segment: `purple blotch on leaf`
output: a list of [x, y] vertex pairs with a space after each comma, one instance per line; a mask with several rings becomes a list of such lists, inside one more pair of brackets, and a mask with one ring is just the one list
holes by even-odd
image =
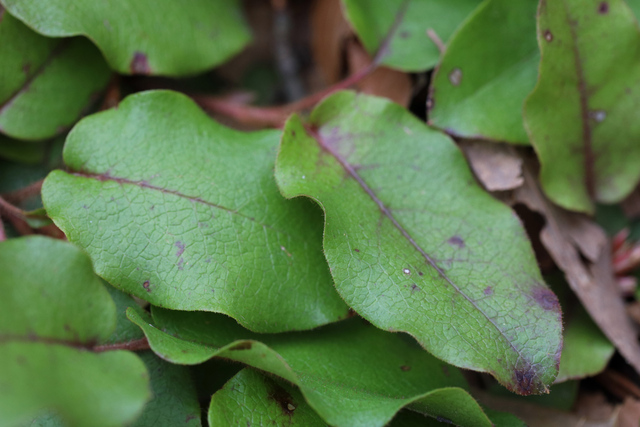
[[493, 295], [494, 292], [491, 286], [487, 286], [484, 290], [484, 295], [487, 296]]
[[130, 70], [132, 74], [140, 74], [147, 75], [151, 73], [151, 70], [149, 66], [147, 57], [143, 52], [136, 51], [132, 60], [130, 64]]
[[561, 308], [558, 300], [555, 294], [549, 289], [545, 287], [536, 287], [533, 291], [532, 295], [534, 299], [544, 310], [560, 312]]
[[175, 243], [175, 245], [178, 249], [178, 251], [176, 253], [176, 257], [180, 257], [184, 252], [185, 248], [185, 245], [180, 241], [179, 241]]
[[150, 285], [150, 281], [148, 280], [146, 280], [143, 284], [143, 288], [148, 292], [150, 293], [151, 291]]
[[598, 8], [598, 13], [603, 14], [607, 14], [609, 10], [609, 7], [608, 2], [604, 1], [602, 2], [601, 2]]
[[450, 245], [455, 246], [461, 249], [465, 247], [465, 243], [463, 239], [459, 236], [455, 235], [450, 238], [447, 241]]

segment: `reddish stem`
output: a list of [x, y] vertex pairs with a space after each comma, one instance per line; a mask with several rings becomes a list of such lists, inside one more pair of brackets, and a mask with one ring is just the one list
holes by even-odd
[[4, 223], [3, 222], [1, 214], [0, 216], [0, 242], [6, 240], [6, 235], [4, 227]]
[[6, 201], [14, 204], [18, 204], [23, 201], [33, 196], [40, 194], [44, 180], [42, 179], [22, 188], [2, 195]]
[[308, 96], [298, 101], [286, 105], [274, 107], [262, 107], [250, 106], [228, 101], [227, 99], [203, 95], [192, 95], [192, 98], [205, 109], [211, 112], [221, 114], [234, 119], [239, 123], [263, 126], [282, 127], [288, 116], [294, 112], [301, 111], [311, 108], [324, 98], [335, 92], [348, 88], [357, 83], [367, 76], [378, 67], [375, 62], [369, 66], [357, 72], [340, 82], [326, 89]]

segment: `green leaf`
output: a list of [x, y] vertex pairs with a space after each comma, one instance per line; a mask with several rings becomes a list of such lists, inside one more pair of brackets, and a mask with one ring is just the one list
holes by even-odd
[[307, 124], [295, 115], [287, 122], [276, 166], [276, 179], [283, 194], [289, 198], [304, 195], [317, 201], [325, 211], [324, 250], [339, 293], [353, 309], [375, 325], [385, 330], [409, 332], [433, 355], [457, 366], [491, 373], [506, 387], [519, 394], [543, 393], [556, 376], [561, 347], [561, 312], [556, 297], [546, 286], [540, 275], [529, 241], [515, 213], [483, 191], [476, 183], [462, 154], [449, 138], [429, 128], [401, 107], [384, 99], [341, 92], [327, 99], [315, 109]]
[[34, 143], [26, 144], [22, 141], [14, 140], [0, 134], [0, 157], [9, 160], [19, 163], [31, 165], [37, 164], [42, 162], [46, 155], [47, 147], [47, 143]]
[[160, 359], [150, 351], [139, 353], [139, 357], [143, 360], [150, 375], [153, 397], [145, 407], [143, 413], [131, 426], [136, 427], [173, 427], [178, 426], [201, 427], [201, 409], [197, 397], [194, 385], [188, 367], [171, 364]]
[[482, 1], [473, 0], [343, 0], [347, 17], [365, 47], [372, 55], [382, 48], [382, 64], [387, 66], [405, 71], [420, 71], [432, 68], [436, 65], [440, 56], [439, 47], [428, 37], [428, 31], [433, 31], [445, 43], [458, 26], [474, 9]]
[[306, 402], [298, 389], [282, 380], [269, 378], [251, 369], [245, 368], [236, 375], [221, 389], [212, 396], [208, 414], [209, 427], [248, 426], [253, 425], [258, 426], [275, 425], [298, 426], [302, 427], [327, 426]]
[[344, 318], [348, 310], [335, 291], [321, 249], [322, 228], [319, 210], [307, 201], [286, 201], [279, 193], [273, 177], [273, 167], [280, 131], [268, 131], [249, 133], [232, 130], [214, 122], [187, 97], [174, 92], [158, 91], [133, 95], [124, 100], [117, 109], [96, 114], [81, 121], [70, 133], [64, 151], [65, 162], [70, 173], [55, 170], [44, 182], [43, 200], [49, 215], [71, 240], [88, 252], [98, 274], [122, 290], [159, 306], [176, 309], [213, 311], [228, 314], [250, 329], [263, 332], [306, 329]]
[[310, 406], [331, 426], [383, 426], [403, 407], [411, 404], [435, 417], [439, 416], [452, 420], [459, 425], [476, 426], [490, 426], [490, 421], [466, 391], [464, 378], [458, 369], [447, 365], [426, 353], [406, 336], [384, 332], [356, 318], [310, 331], [279, 334], [256, 334], [242, 328], [229, 318], [218, 314], [199, 312], [179, 312], [152, 307], [153, 320], [141, 310], [128, 309], [127, 316], [144, 330], [153, 351], [164, 359], [173, 363], [196, 364], [215, 357], [238, 361], [278, 376], [298, 386]]
[[571, 379], [579, 379], [596, 375], [604, 370], [614, 353], [615, 348], [600, 329], [593, 321], [581, 303], [575, 298], [568, 285], [561, 276], [550, 278], [549, 282], [558, 297], [564, 312], [564, 329], [563, 333], [564, 343], [556, 384]]
[[38, 35], [0, 8], [0, 45], [4, 46], [0, 53], [0, 132], [15, 138], [25, 140], [39, 140], [52, 137], [69, 127], [74, 123], [108, 81], [111, 73], [99, 51], [85, 39], [54, 40]]
[[541, 162], [540, 180], [544, 190], [551, 200], [567, 209], [592, 213], [594, 209], [593, 200], [608, 203], [618, 202], [633, 190], [640, 177], [640, 146], [637, 142], [640, 137], [640, 123], [637, 119], [638, 92], [640, 88], [640, 36], [637, 22], [631, 11], [622, 0], [564, 0], [551, 2], [541, 1], [538, 20], [538, 40], [542, 54], [539, 83], [525, 103], [525, 124]]
[[494, 140], [529, 145], [529, 140], [523, 124], [522, 110], [525, 99], [535, 86], [540, 57], [535, 37], [535, 17], [537, 4], [536, 0], [513, 1], [509, 0], [491, 0], [482, 4], [452, 39], [433, 78], [430, 101], [429, 122], [451, 134], [469, 138]]
[[134, 341], [145, 337], [141, 330], [137, 326], [127, 319], [126, 314], [127, 307], [132, 307], [137, 305], [134, 299], [125, 293], [103, 282], [105, 286], [116, 306], [116, 327], [112, 334], [105, 340], [101, 341], [101, 344], [113, 344]]
[[70, 425], [111, 426], [127, 424], [138, 415], [149, 396], [147, 372], [142, 362], [132, 353], [120, 351], [97, 353], [86, 351], [94, 344], [109, 337], [115, 326], [116, 318], [114, 304], [98, 278], [93, 273], [89, 259], [78, 249], [66, 242], [40, 237], [9, 239], [0, 244], [0, 316], [0, 424], [4, 426], [18, 425], [43, 412], [55, 412]]
[[106, 2], [87, 0], [75, 1], [71, 8], [66, 0], [0, 0], [10, 13], [40, 33], [51, 37], [86, 36], [98, 46], [113, 69], [125, 74], [156, 74], [176, 76], [201, 72], [221, 63], [242, 49], [250, 39], [250, 33], [244, 21], [239, 0], [190, 0], [188, 5], [171, 0], [117, 0]]

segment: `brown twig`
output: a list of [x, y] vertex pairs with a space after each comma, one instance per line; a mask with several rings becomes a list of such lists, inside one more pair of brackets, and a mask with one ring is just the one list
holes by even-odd
[[385, 38], [380, 45], [370, 65], [360, 70], [343, 80], [328, 88], [297, 101], [286, 105], [274, 107], [263, 107], [249, 106], [230, 102], [225, 99], [203, 95], [190, 95], [201, 107], [211, 112], [224, 115], [233, 119], [242, 124], [278, 127], [282, 127], [288, 116], [294, 112], [303, 111], [311, 108], [324, 98], [340, 90], [346, 89], [359, 82], [373, 72], [382, 62], [388, 53], [391, 41], [401, 23], [409, 3], [405, 0], [397, 12], [395, 19]]
[[91, 349], [95, 352], [101, 352], [119, 350], [139, 351], [151, 349], [149, 343], [146, 337], [139, 339], [121, 343], [109, 344], [95, 346]]
[[15, 206], [9, 203], [0, 195], [0, 214], [3, 214], [8, 217], [13, 217], [21, 219], [25, 219], [25, 215], [23, 211]]
[[613, 370], [607, 369], [601, 374], [595, 377], [607, 390], [621, 398], [631, 395], [640, 400], [640, 389], [638, 386], [623, 375]]

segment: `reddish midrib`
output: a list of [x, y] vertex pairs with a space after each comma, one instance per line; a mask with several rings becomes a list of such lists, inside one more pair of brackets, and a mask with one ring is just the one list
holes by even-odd
[[585, 184], [589, 197], [593, 199], [595, 195], [595, 183], [594, 156], [592, 144], [592, 131], [589, 119], [589, 112], [587, 88], [582, 63], [582, 59], [579, 47], [575, 28], [576, 22], [571, 16], [565, 0], [563, 2], [568, 25], [573, 40], [572, 47], [575, 67], [578, 80], [578, 88], [580, 104], [580, 111], [582, 130], [584, 177]]

